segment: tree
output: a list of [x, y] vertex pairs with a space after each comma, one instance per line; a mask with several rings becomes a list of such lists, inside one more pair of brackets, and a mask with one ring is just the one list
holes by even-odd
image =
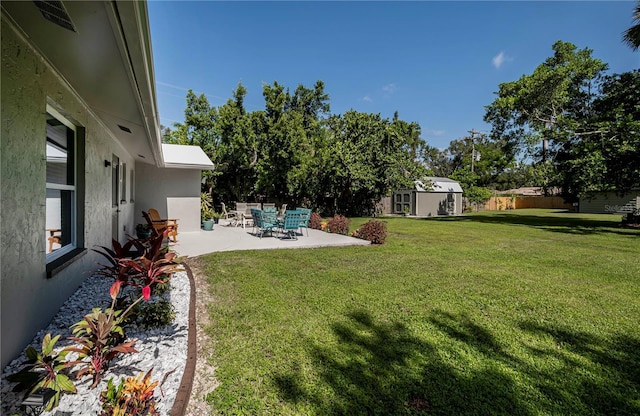
[[417, 148], [423, 140], [416, 141], [416, 126], [397, 119], [391, 122], [377, 114], [361, 113], [351, 110], [342, 115], [330, 117], [327, 122], [329, 147], [328, 168], [325, 174], [325, 194], [331, 198], [333, 206], [326, 209], [349, 215], [369, 215], [374, 211], [376, 202], [396, 189], [412, 186], [414, 180], [422, 178], [427, 172], [414, 155], [412, 144]]
[[635, 52], [640, 46], [640, 1], [638, 1], [633, 13], [633, 20], [636, 23], [633, 25], [623, 33], [623, 41], [631, 47]]
[[[167, 131], [166, 128], [162, 133], [164, 142], [169, 143], [187, 145], [195, 145], [200, 146], [207, 155], [215, 164], [218, 159], [217, 148], [220, 141], [215, 129], [217, 114], [215, 107], [211, 107], [206, 96], [203, 94], [197, 96], [190, 88], [186, 94], [185, 123], [174, 123], [174, 130]], [[203, 187], [210, 193], [214, 185], [215, 172], [207, 171], [203, 171], [203, 176], [205, 180]]]
[[576, 133], [568, 139], [563, 147], [558, 150], [557, 163], [558, 171], [562, 172], [563, 186], [573, 194], [582, 195], [598, 191], [613, 191], [623, 192], [640, 187], [640, 70], [605, 76], [600, 88], [600, 93], [594, 101], [590, 116], [576, 121]]
[[256, 174], [255, 167], [258, 162], [258, 137], [261, 130], [261, 112], [247, 113], [244, 107], [244, 98], [247, 92], [245, 87], [240, 82], [237, 87], [232, 93], [232, 97], [224, 104], [217, 109], [218, 116], [216, 120], [215, 130], [219, 138], [218, 151], [218, 162], [216, 168], [218, 175], [216, 179], [216, 194], [222, 201], [246, 200], [247, 196], [253, 193]]
[[[524, 75], [519, 80], [500, 84], [497, 97], [492, 104], [486, 107], [485, 121], [492, 124], [492, 137], [509, 143], [514, 148], [532, 146], [534, 140], [544, 139], [542, 150], [536, 158], [544, 162], [548, 156], [553, 157], [557, 162], [556, 155], [567, 151], [574, 139], [593, 134], [599, 134], [599, 130], [592, 125], [588, 126], [583, 121], [593, 116], [593, 104], [598, 92], [598, 83], [607, 67], [605, 63], [591, 56], [592, 51], [586, 48], [578, 50], [576, 46], [567, 42], [557, 41], [552, 47], [554, 54], [535, 69], [531, 75]], [[551, 146], [547, 152], [546, 141], [551, 140]], [[572, 189], [572, 193], [581, 193], [582, 189]]]

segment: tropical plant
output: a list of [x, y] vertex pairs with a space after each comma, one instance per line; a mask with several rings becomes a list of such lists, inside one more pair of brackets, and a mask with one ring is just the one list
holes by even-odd
[[638, 1], [633, 13], [633, 19], [636, 23], [628, 29], [623, 33], [623, 41], [628, 45], [635, 51], [640, 47], [640, 1]]
[[31, 345], [26, 350], [27, 359], [26, 366], [16, 373], [8, 376], [6, 380], [19, 383], [15, 386], [14, 391], [22, 391], [26, 390], [28, 395], [32, 393], [39, 388], [50, 388], [56, 392], [44, 407], [48, 411], [57, 406], [62, 392], [76, 393], [77, 391], [73, 383], [67, 375], [61, 372], [71, 365], [65, 362], [68, 351], [63, 350], [59, 352], [54, 352], [54, 347], [61, 335], [58, 335], [52, 338], [50, 332], [43, 337], [41, 353], [37, 352]]
[[[100, 380], [110, 361], [120, 354], [126, 354], [136, 352], [135, 346], [135, 340], [124, 342], [125, 336], [121, 324], [124, 315], [121, 310], [115, 311], [109, 308], [104, 311], [100, 308], [94, 308], [90, 314], [85, 315], [84, 319], [72, 325], [72, 332], [75, 336], [68, 338], [80, 345], [65, 348], [65, 352], [74, 352], [78, 354], [78, 360], [68, 363], [72, 365], [80, 365], [81, 369], [77, 372], [76, 377], [80, 378], [86, 373], [93, 374], [93, 383], [91, 388], [96, 387]], [[88, 357], [88, 362], [83, 360]]]
[[[108, 259], [109, 264], [98, 264], [101, 266], [97, 273], [106, 277], [113, 278], [114, 282], [110, 289], [111, 298], [116, 298], [122, 286], [132, 286], [141, 288], [144, 299], [148, 300], [152, 285], [166, 283], [165, 275], [176, 271], [178, 264], [182, 262], [182, 258], [177, 258], [175, 253], [167, 252], [163, 242], [167, 235], [167, 229], [164, 233], [152, 238], [146, 246], [139, 239], [131, 239], [123, 246], [113, 239], [113, 249], [101, 246], [102, 250], [93, 250]], [[136, 247], [135, 257], [131, 256], [131, 247]]]
[[212, 219], [212, 213], [214, 212], [213, 207], [211, 195], [209, 193], [201, 192], [201, 221], [204, 221]]
[[151, 227], [146, 223], [140, 223], [138, 224], [137, 224], [135, 229], [137, 233], [138, 232], [147, 232], [151, 230]]
[[151, 382], [151, 369], [146, 374], [140, 373], [135, 377], [129, 377], [122, 379], [118, 385], [114, 384], [113, 379], [108, 379], [106, 391], [101, 392], [100, 399], [103, 402], [101, 416], [117, 416], [140, 415], [158, 415], [159, 411], [156, 408], [156, 402], [154, 398], [154, 389], [158, 385], [158, 381]]
[[[97, 385], [108, 363], [118, 355], [135, 352], [134, 341], [123, 342], [125, 338], [122, 324], [136, 304], [143, 300], [148, 301], [151, 294], [152, 287], [158, 284], [166, 284], [166, 275], [175, 271], [179, 261], [174, 252], [167, 252], [163, 246], [163, 241], [166, 236], [167, 230], [163, 234], [152, 239], [148, 247], [143, 246], [143, 254], [139, 257], [133, 259], [125, 256], [126, 251], [114, 241], [115, 251], [103, 247], [103, 251], [96, 251], [109, 260], [110, 264], [103, 267], [101, 274], [116, 278], [110, 289], [111, 307], [104, 311], [100, 308], [96, 308], [81, 321], [72, 326], [74, 336], [69, 339], [78, 343], [80, 347], [72, 346], [65, 349], [71, 351], [79, 353], [79, 359], [72, 364], [85, 365], [77, 374], [78, 378], [87, 373], [93, 374], [93, 388]], [[116, 310], [115, 305], [122, 285], [134, 286], [141, 289], [141, 295], [128, 306], [126, 310]]]

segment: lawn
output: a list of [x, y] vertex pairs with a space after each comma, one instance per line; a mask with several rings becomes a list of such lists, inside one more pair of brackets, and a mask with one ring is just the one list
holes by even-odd
[[[389, 237], [383, 246], [215, 253], [202, 258], [199, 269], [207, 275], [213, 300], [209, 307], [212, 324], [207, 328], [217, 378], [221, 385], [206, 397], [212, 414], [387, 415], [429, 414], [526, 415], [597, 414], [640, 415], [640, 231], [618, 228], [619, 216], [572, 214], [548, 210], [521, 210], [472, 214], [454, 218], [428, 219], [387, 218]], [[353, 229], [367, 219], [355, 219]]]

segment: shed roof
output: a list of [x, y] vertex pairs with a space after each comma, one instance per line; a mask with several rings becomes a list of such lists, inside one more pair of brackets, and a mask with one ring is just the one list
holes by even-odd
[[214, 165], [212, 162], [202, 149], [198, 146], [171, 144], [162, 144], [162, 150], [165, 167], [170, 168], [195, 169], [208, 170], [214, 169]]
[[451, 179], [442, 177], [427, 177], [422, 180], [416, 180], [415, 182], [416, 190], [422, 192], [450, 193], [462, 193], [463, 191], [459, 183]]

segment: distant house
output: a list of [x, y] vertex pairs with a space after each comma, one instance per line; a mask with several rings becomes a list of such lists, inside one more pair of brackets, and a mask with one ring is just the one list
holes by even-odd
[[622, 194], [618, 194], [614, 192], [597, 192], [579, 199], [579, 212], [584, 213], [600, 213], [619, 214], [632, 212], [636, 209], [640, 209], [640, 189]]
[[200, 170], [214, 168], [200, 148], [163, 147], [161, 143], [147, 9], [145, 1], [78, 1], [46, 2], [2, 1], [1, 6], [2, 69], [1, 74], [1, 230], [1, 363], [3, 367], [21, 352], [37, 331], [46, 326], [59, 308], [77, 288], [99, 258], [89, 249], [98, 245], [110, 245], [112, 238], [123, 242], [142, 218], [140, 212], [151, 207], [179, 219], [181, 232], [199, 228]]
[[[501, 191], [494, 192], [498, 195], [519, 196], [528, 196], [526, 197], [535, 196], [545, 196], [544, 189], [541, 187], [522, 187]], [[552, 196], [561, 195], [561, 189], [554, 187], [547, 190], [547, 195]]]
[[435, 177], [428, 177], [421, 180], [415, 181], [415, 188], [411, 189], [404, 189], [394, 192], [392, 198], [392, 209], [394, 214], [403, 214], [422, 217], [461, 215], [462, 211], [462, 189], [459, 183], [449, 178]]

